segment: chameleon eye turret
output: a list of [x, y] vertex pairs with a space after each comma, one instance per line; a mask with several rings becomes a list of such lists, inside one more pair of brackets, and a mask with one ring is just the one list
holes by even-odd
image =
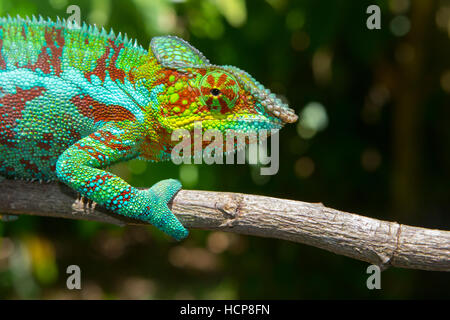
[[203, 102], [212, 110], [220, 112], [223, 114], [231, 111], [235, 105], [237, 99], [239, 95], [239, 87], [233, 76], [220, 70], [215, 70], [206, 73], [202, 78], [199, 85]]
[[167, 71], [173, 79], [185, 79], [189, 91], [179, 90], [183, 86], [176, 82], [166, 82], [166, 90], [172, 94], [173, 92], [177, 95], [169, 102], [161, 102], [162, 108], [166, 112], [160, 116], [159, 121], [169, 131], [179, 128], [191, 130], [195, 122], [201, 121], [205, 130], [212, 128], [224, 131], [231, 129], [242, 132], [264, 129], [278, 129], [287, 123], [295, 122], [297, 117], [294, 111], [246, 72], [233, 66], [222, 66], [212, 64], [202, 53], [180, 38], [171, 36], [153, 38], [151, 44], [151, 51], [158, 61]]

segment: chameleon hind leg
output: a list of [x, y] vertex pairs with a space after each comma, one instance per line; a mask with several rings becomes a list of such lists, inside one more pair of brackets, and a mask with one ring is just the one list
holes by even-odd
[[56, 172], [59, 179], [82, 195], [109, 209], [118, 214], [148, 222], [152, 224], [167, 234], [178, 240], [185, 238], [189, 233], [166, 205], [181, 188], [180, 181], [172, 179], [163, 180], [157, 183], [149, 189], [140, 190], [129, 185], [121, 178], [101, 169], [113, 163], [131, 159], [137, 156], [135, 142], [124, 134], [124, 130], [113, 125], [99, 129], [99, 130], [77, 142], [61, 154], [57, 161]]

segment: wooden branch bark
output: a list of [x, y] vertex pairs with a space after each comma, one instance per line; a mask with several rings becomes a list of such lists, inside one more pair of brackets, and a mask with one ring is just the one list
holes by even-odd
[[[450, 271], [450, 231], [435, 230], [403, 225], [393, 222], [384, 221], [336, 210], [317, 204], [247, 194], [186, 190], [181, 190], [174, 198], [170, 205], [173, 211], [187, 228], [218, 230], [256, 236], [276, 238], [315, 246], [339, 254], [378, 265], [383, 269], [391, 266], [416, 269], [440, 271]], [[94, 204], [77, 199], [76, 194], [63, 185], [55, 183], [43, 184], [19, 181], [3, 180], [0, 184], [0, 213], [18, 215], [23, 214], [91, 220], [122, 225], [143, 223], [136, 220], [124, 218], [110, 213]]]

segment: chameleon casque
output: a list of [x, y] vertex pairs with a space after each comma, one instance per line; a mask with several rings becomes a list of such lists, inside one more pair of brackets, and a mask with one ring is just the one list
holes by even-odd
[[85, 197], [118, 214], [146, 221], [178, 240], [185, 238], [189, 233], [168, 208], [167, 204], [181, 187], [180, 181], [172, 179], [163, 180], [144, 190], [134, 188], [118, 177], [102, 169], [114, 163], [136, 158], [155, 161], [169, 160], [172, 149], [176, 143], [171, 141], [171, 133], [180, 127], [192, 131], [194, 122], [201, 121], [203, 130], [209, 129], [245, 131], [264, 129], [280, 129], [285, 123], [296, 122], [295, 112], [247, 73], [235, 67], [212, 65], [202, 53], [180, 38], [169, 36], [153, 38], [148, 51], [125, 37], [84, 24], [80, 27], [68, 26], [65, 20], [8, 18], [0, 18], [0, 175], [9, 178], [44, 181], [59, 180]]

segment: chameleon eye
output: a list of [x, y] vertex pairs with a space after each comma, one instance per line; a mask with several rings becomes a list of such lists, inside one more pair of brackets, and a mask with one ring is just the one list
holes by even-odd
[[200, 93], [201, 93], [200, 98], [211, 111], [218, 112], [222, 114], [229, 113], [233, 108], [238, 97], [239, 88], [238, 84], [233, 75], [230, 74], [222, 70], [212, 70], [205, 74], [202, 78], [199, 85]]
[[221, 91], [219, 90], [220, 89], [214, 88], [210, 90], [210, 93], [214, 96], [219, 96], [221, 93]]

